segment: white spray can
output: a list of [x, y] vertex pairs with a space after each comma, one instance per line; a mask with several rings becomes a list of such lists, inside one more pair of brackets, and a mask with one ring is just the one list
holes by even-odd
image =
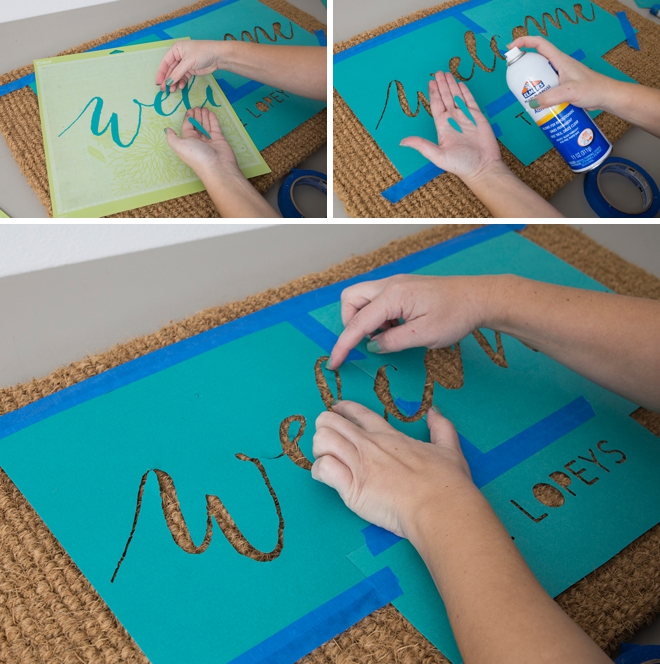
[[576, 173], [588, 171], [598, 167], [611, 152], [612, 146], [584, 109], [565, 103], [542, 109], [530, 109], [529, 102], [542, 93], [559, 85], [559, 78], [556, 71], [545, 57], [537, 53], [525, 52], [515, 47], [504, 54], [507, 61], [507, 71], [506, 78], [508, 87], [572, 169]]

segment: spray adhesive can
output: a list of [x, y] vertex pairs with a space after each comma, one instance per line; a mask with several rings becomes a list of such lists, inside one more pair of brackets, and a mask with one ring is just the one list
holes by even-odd
[[589, 171], [598, 167], [610, 154], [612, 146], [584, 109], [565, 103], [542, 109], [531, 109], [528, 102], [546, 91], [559, 85], [559, 76], [548, 60], [540, 54], [522, 51], [515, 47], [504, 54], [507, 61], [507, 85], [528, 113], [575, 173]]

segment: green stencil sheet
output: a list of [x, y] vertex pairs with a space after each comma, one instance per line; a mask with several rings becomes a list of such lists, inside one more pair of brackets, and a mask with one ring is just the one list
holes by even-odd
[[[501, 134], [497, 137], [523, 164], [528, 165], [551, 149], [552, 145], [526, 115], [519, 103], [496, 103], [510, 94], [506, 82], [506, 62], [491, 50], [491, 37], [496, 36], [495, 49], [504, 51], [511, 40], [512, 29], [525, 24], [526, 15], [535, 17], [541, 26], [545, 25], [547, 39], [566, 52], [581, 58], [583, 63], [595, 70], [620, 80], [633, 80], [603, 60], [601, 56], [626, 39], [618, 19], [593, 3], [583, 5], [585, 19], [576, 19], [575, 3], [566, 0], [509, 2], [505, 0], [472, 0], [393, 31], [335, 55], [334, 76], [335, 87], [402, 176], [407, 177], [429, 163], [416, 151], [398, 145], [407, 136], [417, 135], [437, 142], [437, 132], [432, 118], [418, 103], [418, 92], [428, 96], [428, 82], [437, 70], [449, 71], [452, 58], [460, 58], [457, 69], [491, 124], [496, 124]], [[398, 100], [396, 81], [403, 86], [412, 117], [404, 112]], [[477, 55], [484, 68], [474, 63], [465, 43], [475, 38]], [[527, 22], [531, 36], [541, 34], [531, 22]], [[542, 18], [545, 12], [552, 14], [555, 25]]]
[[[110, 391], [95, 392], [93, 378], [74, 389], [94, 395], [15, 432], [10, 423], [20, 421], [22, 410], [0, 418], [0, 463], [153, 664], [188, 661], [227, 663], [387, 565], [394, 571], [405, 593], [394, 603], [413, 624], [455, 662], [460, 661], [442, 603], [419, 557], [404, 540], [373, 556], [361, 532], [367, 524], [344, 507], [337, 494], [281, 454], [279, 426], [290, 415], [304, 416], [307, 425], [299, 446], [310, 459], [315, 419], [324, 409], [313, 374], [316, 360], [327, 353], [327, 338], [337, 331], [339, 287], [333, 286], [259, 312], [262, 328], [254, 329], [250, 316], [166, 349], [167, 357], [183, 353], [179, 362], [140, 378], [118, 378]], [[628, 416], [637, 406], [596, 386], [507, 336], [502, 338], [509, 368], [496, 367], [470, 336], [461, 342], [466, 384], [454, 391], [436, 386], [435, 399], [456, 424], [458, 432], [484, 453], [577, 399], [588, 399], [594, 416], [482, 487], [484, 492], [546, 589], [555, 595], [603, 563], [660, 520], [659, 441]], [[176, 546], [164, 521], [155, 475], [149, 475], [134, 537], [113, 584], [111, 580], [131, 529], [140, 477], [154, 467], [171, 475], [194, 543], [203, 541], [206, 519], [205, 494], [217, 494], [250, 544], [266, 552], [276, 547], [278, 518], [258, 468], [235, 457], [238, 452], [261, 460], [280, 503], [285, 525], [282, 554], [270, 563], [259, 563], [238, 554], [215, 525], [210, 547], [200, 555], [189, 555]], [[600, 285], [517, 234], [508, 232], [432, 261], [416, 254], [413, 269], [422, 274], [477, 274], [515, 272], [547, 281], [604, 291]], [[343, 396], [383, 412], [372, 386], [375, 370], [387, 363], [394, 398], [418, 401], [424, 381], [420, 350], [347, 362], [341, 369]], [[590, 462], [578, 462], [588, 480], [599, 477], [590, 487], [574, 476], [562, 508], [547, 508], [534, 497], [532, 487], [580, 456], [588, 457], [591, 448], [606, 471]], [[389, 418], [400, 431], [428, 441], [425, 421], [404, 424]], [[135, 371], [130, 363], [100, 376], [101, 381]], [[225, 345], [208, 348], [208, 335], [230, 334]], [[550, 513], [537, 524], [510, 503], [512, 498], [536, 517]], [[287, 311], [286, 320], [279, 320], [276, 311]], [[324, 372], [334, 391], [333, 373]]]
[[[204, 186], [194, 172], [180, 160], [167, 143], [164, 130], [168, 126], [179, 133], [186, 110], [181, 90], [169, 95], [160, 94], [153, 81], [160, 62], [174, 41], [167, 41], [34, 61], [54, 217], [78, 217], [103, 216], [204, 190]], [[271, 172], [217, 83], [210, 75], [191, 80], [187, 103], [193, 107], [206, 104], [215, 114], [246, 178]]]
[[0, 211], [0, 218], [9, 218], [9, 216], [1, 210]]

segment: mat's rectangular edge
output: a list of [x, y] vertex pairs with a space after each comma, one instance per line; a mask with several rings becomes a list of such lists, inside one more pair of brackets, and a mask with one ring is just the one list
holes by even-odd
[[350, 285], [364, 280], [385, 278], [394, 274], [409, 272], [509, 232], [523, 230], [525, 224], [494, 224], [481, 227], [419, 251], [360, 275], [302, 294], [149, 353], [54, 393], [0, 417], [0, 440], [46, 418], [141, 379], [246, 335], [286, 321], [290, 318], [304, 314], [338, 300], [342, 290]]
[[352, 626], [368, 615], [399, 597], [403, 594], [397, 578], [389, 567], [385, 567], [291, 624], [233, 660], [230, 664], [255, 664], [260, 663], [291, 664]]

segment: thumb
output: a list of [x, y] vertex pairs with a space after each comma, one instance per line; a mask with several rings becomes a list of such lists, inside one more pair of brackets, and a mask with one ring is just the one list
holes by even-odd
[[176, 133], [172, 128], [166, 128], [165, 131], [166, 139], [170, 147], [175, 153], [179, 154], [180, 150], [180, 144], [182, 140]]
[[443, 154], [438, 145], [424, 138], [414, 136], [406, 138], [401, 141], [400, 146], [412, 148], [416, 150], [437, 166], [441, 167], [440, 162], [442, 159]]
[[451, 422], [442, 415], [438, 405], [433, 405], [427, 414], [427, 423], [429, 428], [431, 444], [442, 445], [461, 451], [458, 435], [454, 426]]
[[545, 108], [566, 102], [572, 103], [574, 99], [574, 93], [569, 85], [560, 85], [545, 92], [537, 96], [535, 100], [539, 102], [539, 106], [536, 108]]

